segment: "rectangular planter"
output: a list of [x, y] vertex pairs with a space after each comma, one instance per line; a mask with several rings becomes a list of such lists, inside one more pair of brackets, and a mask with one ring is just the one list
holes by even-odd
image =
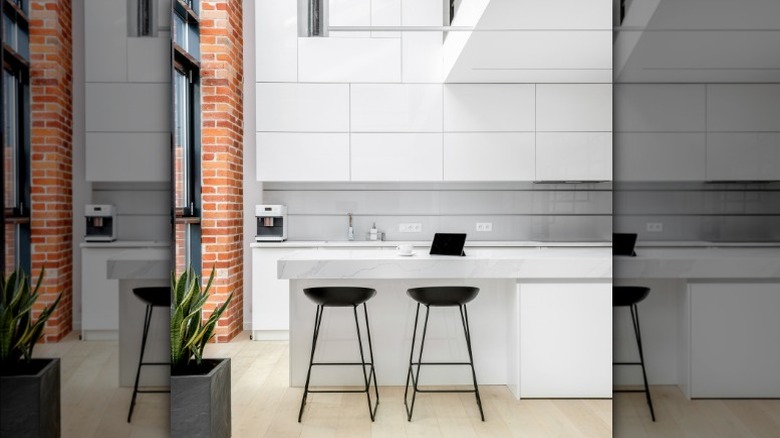
[[35, 374], [26, 375], [0, 376], [0, 436], [4, 437], [25, 438], [59, 438], [61, 425], [60, 418], [60, 358], [52, 359], [33, 359], [32, 363], [45, 364], [41, 370]]
[[230, 358], [224, 359], [205, 359], [204, 362], [212, 362], [217, 364], [208, 374], [200, 375], [171, 375], [171, 438], [227, 438], [231, 436], [231, 393]]

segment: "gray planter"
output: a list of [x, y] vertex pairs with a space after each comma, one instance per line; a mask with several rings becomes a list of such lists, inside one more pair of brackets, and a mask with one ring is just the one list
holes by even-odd
[[227, 438], [231, 436], [231, 393], [230, 358], [224, 359], [213, 359], [204, 361], [218, 364], [207, 374], [201, 375], [171, 375], [171, 438]]
[[32, 359], [33, 364], [45, 364], [40, 371], [35, 374], [26, 375], [0, 376], [0, 436], [4, 437], [25, 438], [60, 438], [60, 358], [52, 359]]

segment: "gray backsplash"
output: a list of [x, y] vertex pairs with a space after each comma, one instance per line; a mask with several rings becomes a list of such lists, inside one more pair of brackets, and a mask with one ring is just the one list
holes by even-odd
[[[610, 184], [549, 185], [524, 183], [503, 184], [296, 184], [266, 183], [263, 195], [264, 203], [287, 205], [289, 218], [288, 239], [293, 240], [347, 240], [348, 212], [353, 214], [356, 240], [367, 240], [367, 234], [373, 223], [386, 234], [386, 240], [430, 240], [435, 232], [467, 232], [469, 240], [492, 241], [515, 240], [558, 241], [609, 241], [612, 231], [612, 196]], [[398, 227], [400, 223], [421, 223], [421, 233], [400, 233]], [[492, 222], [493, 232], [476, 232], [476, 222]]]
[[[637, 232], [641, 241], [724, 241], [775, 242], [780, 240], [780, 183], [742, 184], [666, 183], [635, 183], [631, 184], [616, 184], [614, 188], [614, 208], [615, 216], [614, 227], [616, 232]], [[658, 222], [663, 224], [663, 232], [647, 232], [647, 223]]]

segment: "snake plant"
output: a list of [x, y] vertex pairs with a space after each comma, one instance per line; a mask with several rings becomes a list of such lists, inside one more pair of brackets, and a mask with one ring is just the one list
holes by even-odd
[[61, 292], [53, 303], [42, 310], [37, 320], [33, 321], [32, 312], [33, 306], [40, 295], [38, 291], [44, 275], [43, 268], [32, 291], [31, 292], [27, 274], [21, 269], [17, 269], [2, 281], [0, 292], [0, 361], [3, 370], [7, 370], [21, 362], [30, 362], [35, 344], [42, 336], [46, 321], [51, 315], [62, 297]]
[[203, 357], [203, 351], [207, 343], [214, 336], [214, 330], [219, 319], [228, 306], [232, 298], [232, 293], [228, 296], [227, 300], [216, 308], [204, 323], [203, 318], [203, 307], [208, 299], [208, 293], [214, 279], [215, 271], [213, 267], [205, 288], [201, 289], [200, 278], [190, 266], [177, 279], [174, 272], [172, 276], [173, 306], [171, 320], [171, 361], [174, 374], [185, 374], [193, 365], [193, 361], [196, 366], [201, 364]]

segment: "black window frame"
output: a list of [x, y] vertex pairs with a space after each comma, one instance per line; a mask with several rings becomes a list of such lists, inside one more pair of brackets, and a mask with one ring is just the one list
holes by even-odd
[[[5, 158], [5, 142], [7, 129], [14, 129], [16, 133], [14, 149], [15, 162], [14, 195], [15, 201], [6, 207], [5, 164], [0, 167], [0, 191], [3, 197], [3, 204], [0, 213], [4, 225], [0, 230], [0, 239], [4, 246], [0, 259], [0, 271], [5, 273], [7, 265], [11, 262], [14, 268], [20, 268], [29, 274], [31, 270], [31, 171], [30, 167], [31, 159], [30, 136], [31, 132], [30, 81], [30, 61], [19, 51], [18, 42], [13, 48], [4, 38], [0, 55], [0, 63], [3, 69], [2, 84], [0, 88], [0, 136], [3, 142], [2, 148], [3, 162]], [[0, 34], [6, 36], [6, 17], [14, 24], [15, 36], [20, 32], [26, 34], [27, 45], [24, 52], [29, 53], [29, 19], [27, 15], [28, 0], [2, 0], [2, 9], [3, 19], [0, 25]], [[6, 72], [13, 78], [16, 98], [16, 122], [14, 127], [6, 126], [5, 92], [6, 88]], [[14, 261], [6, 260], [6, 224], [12, 224], [14, 228]]]
[[[172, 194], [171, 198], [173, 234], [175, 241], [177, 226], [185, 226], [186, 256], [187, 264], [199, 271], [202, 263], [201, 244], [201, 180], [202, 176], [201, 161], [201, 103], [199, 47], [199, 29], [198, 4], [197, 0], [172, 0], [171, 27], [172, 68], [171, 85], [171, 174]], [[185, 163], [183, 171], [186, 179], [184, 198], [188, 205], [178, 205], [176, 165], [177, 130], [179, 118], [177, 105], [179, 94], [177, 77], [185, 76], [187, 81], [186, 136], [188, 140]], [[176, 41], [177, 17], [186, 23], [185, 35], [187, 35], [191, 26], [197, 34], [198, 51], [193, 54]]]

